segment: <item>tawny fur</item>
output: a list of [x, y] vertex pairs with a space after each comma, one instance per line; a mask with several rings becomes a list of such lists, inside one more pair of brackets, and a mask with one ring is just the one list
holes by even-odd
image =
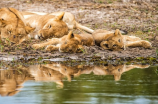
[[68, 32], [68, 28], [65, 22], [62, 21], [63, 15], [64, 17], [64, 12], [62, 12], [57, 16], [47, 14], [45, 15], [40, 15], [32, 13], [26, 12], [21, 12], [24, 16], [25, 20], [26, 18], [26, 23], [31, 24], [29, 25], [35, 28], [36, 28], [35, 33], [31, 34], [31, 37], [33, 37], [37, 39], [46, 39], [54, 37], [55, 38], [59, 38], [67, 34]]
[[44, 81], [51, 82], [49, 81], [54, 82], [60, 86], [61, 89], [63, 86], [63, 81], [61, 80], [63, 80], [65, 76], [58, 71], [57, 71], [53, 69], [51, 69], [47, 67], [45, 67], [41, 65], [33, 65], [35, 66], [30, 66], [28, 69], [29, 74], [32, 75], [35, 81]]
[[139, 37], [131, 36], [123, 36], [124, 40], [125, 40], [124, 43], [125, 47], [138, 47], [151, 48], [152, 46], [150, 42], [145, 40], [141, 40]]
[[94, 45], [94, 40], [91, 34], [83, 34], [77, 35], [79, 34], [73, 34], [71, 30], [68, 35], [66, 35], [61, 38], [53, 38], [49, 40], [48, 41], [43, 43], [35, 44], [32, 46], [34, 49], [38, 49], [41, 48], [46, 47], [46, 51], [57, 51], [57, 50], [61, 52], [66, 52], [73, 53], [82, 51], [79, 49], [82, 48], [83, 50], [83, 45], [90, 46]]
[[49, 68], [53, 70], [58, 71], [64, 75], [64, 76], [68, 76], [67, 77], [70, 82], [72, 78], [70, 77], [77, 77], [81, 75], [82, 74], [88, 74], [93, 73], [95, 75], [113, 75], [115, 80], [116, 81], [120, 80], [121, 76], [123, 73], [135, 68], [147, 68], [150, 66], [148, 65], [138, 65], [140, 64], [136, 65], [114, 65], [110, 64], [106, 66], [102, 65], [88, 66], [87, 67], [83, 65], [70, 66], [62, 65], [64, 64], [54, 63], [50, 63], [52, 64], [42, 65], [43, 66]]
[[19, 69], [17, 70], [16, 71], [14, 66], [14, 68], [10, 67], [6, 70], [0, 70], [0, 95], [3, 96], [12, 96], [18, 93], [19, 92], [21, 91], [19, 89], [23, 87], [24, 86], [22, 86], [24, 82], [28, 80], [32, 80], [34, 78], [29, 77], [27, 70], [24, 69], [23, 66], [21, 66], [17, 68]]
[[79, 76], [81, 73], [80, 74], [81, 70], [82, 66], [81, 68], [80, 65], [74, 66], [68, 66], [61, 64], [56, 63], [52, 63], [52, 64], [41, 65], [44, 67], [49, 68], [51, 69], [59, 72], [66, 77], [67, 77], [68, 81], [72, 82], [71, 81], [74, 76]]
[[118, 50], [125, 49], [127, 47], [139, 47], [150, 48], [152, 47], [150, 42], [146, 41], [147, 40], [142, 40], [138, 37], [132, 36], [122, 35], [120, 31], [118, 30], [120, 29], [116, 29], [116, 31], [114, 32], [109, 31], [105, 30], [97, 29], [99, 30], [95, 30], [92, 35], [93, 35], [94, 41], [95, 39], [95, 44], [102, 47], [102, 48], [107, 49], [114, 50]]
[[117, 81], [121, 79], [121, 76], [123, 73], [135, 68], [147, 68], [150, 66], [148, 65], [124, 65], [126, 64], [122, 65], [115, 65], [115, 66], [111, 64], [107, 65], [109, 66], [96, 66], [98, 65], [94, 66], [93, 71], [94, 75], [114, 75], [115, 82], [116, 81]]
[[2, 41], [6, 43], [8, 43], [9, 42], [18, 44], [22, 42], [20, 41], [31, 32], [35, 29], [31, 27], [26, 25], [25, 21], [22, 14], [17, 10], [13, 8], [1, 8], [0, 11], [0, 33], [1, 37], [0, 35]]
[[[62, 19], [67, 25], [70, 30], [73, 29], [81, 29], [87, 32], [92, 33], [93, 33], [94, 30], [91, 29], [87, 27], [82, 25], [76, 21], [75, 17], [72, 13], [68, 12], [65, 12], [65, 13]], [[43, 15], [47, 15], [60, 16], [61, 13], [64, 13], [62, 12], [58, 12], [50, 13], [36, 12], [22, 12], [25, 18], [28, 18], [26, 17], [30, 16], [34, 14]]]

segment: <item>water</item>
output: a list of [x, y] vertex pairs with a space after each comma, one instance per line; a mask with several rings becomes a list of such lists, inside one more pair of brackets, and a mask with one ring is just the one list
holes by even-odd
[[156, 66], [142, 65], [89, 65], [91, 66], [85, 65], [80, 65], [72, 66], [56, 63], [40, 65], [35, 65], [25, 66], [19, 65], [12, 67], [7, 66], [7, 71], [6, 68], [1, 68], [0, 73], [0, 104], [57, 104], [64, 103], [69, 104], [73, 103], [78, 104], [84, 103], [83, 104], [125, 104], [158, 104], [158, 74]]

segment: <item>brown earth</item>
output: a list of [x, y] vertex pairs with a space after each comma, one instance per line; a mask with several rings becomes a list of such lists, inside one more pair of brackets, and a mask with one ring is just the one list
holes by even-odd
[[[12, 7], [17, 9], [20, 11], [28, 11], [45, 12], [49, 13], [59, 11], [66, 11], [70, 12], [75, 15], [77, 21], [82, 24], [93, 29], [102, 29], [111, 30], [120, 29], [124, 34], [133, 35], [137, 36], [143, 39], [148, 40], [152, 43], [153, 49], [145, 49], [141, 47], [133, 48], [127, 48], [126, 50], [118, 51], [114, 51], [104, 50], [98, 46], [88, 47], [85, 46], [86, 50], [82, 53], [77, 53], [71, 54], [67, 53], [53, 52], [50, 53], [46, 52], [42, 49], [37, 51], [31, 48], [31, 44], [39, 42], [38, 41], [32, 40], [25, 42], [21, 45], [17, 46], [3, 45], [0, 46], [1, 50], [0, 55], [0, 60], [11, 60], [25, 58], [23, 59], [36, 58], [42, 57], [43, 58], [59, 61], [68, 60], [72, 59], [80, 61], [112, 59], [133, 59], [144, 58], [148, 59], [150, 57], [157, 57], [158, 52], [156, 52], [158, 45], [158, 1], [156, 0], [6, 0], [0, 0], [0, 7]], [[81, 31], [76, 30], [75, 33], [80, 33]]]

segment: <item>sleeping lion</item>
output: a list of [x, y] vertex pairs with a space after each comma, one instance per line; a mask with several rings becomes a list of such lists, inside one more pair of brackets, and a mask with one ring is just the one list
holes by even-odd
[[35, 44], [31, 47], [35, 48], [33, 49], [37, 49], [41, 48], [46, 47], [45, 50], [48, 51], [55, 51], [59, 50], [61, 52], [66, 52], [73, 53], [82, 51], [79, 49], [83, 49], [83, 45], [90, 46], [94, 45], [95, 44], [102, 47], [103, 49], [114, 50], [118, 50], [125, 49], [127, 47], [137, 47], [152, 48], [151, 43], [145, 40], [141, 40], [139, 37], [123, 35], [120, 33], [119, 29], [116, 29], [115, 32], [108, 31], [104, 30], [96, 30], [92, 35], [90, 34], [73, 34], [71, 30], [68, 35], [66, 35], [61, 38], [53, 38], [49, 40], [48, 41], [43, 43]]
[[24, 11], [22, 12], [21, 12], [26, 20], [26, 22], [32, 26], [32, 27], [36, 28], [35, 34], [32, 34], [31, 37], [37, 39], [46, 39], [54, 37], [55, 38], [59, 38], [65, 35], [67, 35], [68, 31], [69, 28], [69, 30], [76, 29], [81, 29], [86, 31], [87, 32], [92, 33], [94, 30], [91, 29], [78, 23], [75, 19], [75, 16], [69, 12], [59, 12], [49, 13], [33, 12], [28, 12]]
[[0, 11], [0, 40], [5, 43], [9, 43], [20, 44], [24, 39], [25, 41], [25, 38], [27, 35], [33, 31], [34, 31], [34, 28], [31, 27], [26, 25], [25, 20], [22, 14], [17, 10], [13, 8], [1, 8]]
[[64, 52], [73, 53], [82, 51], [79, 49], [83, 49], [83, 45], [90, 46], [94, 45], [94, 40], [91, 34], [83, 34], [77, 35], [79, 34], [73, 34], [71, 30], [68, 34], [69, 35], [66, 35], [60, 38], [54, 38], [50, 39], [46, 42], [37, 44], [35, 44], [32, 46], [34, 49], [38, 49], [41, 48], [46, 47], [45, 50], [48, 51], [57, 51]]
[[118, 50], [125, 49], [127, 47], [138, 47], [151, 48], [152, 46], [150, 42], [145, 40], [142, 40], [138, 37], [134, 36], [122, 35], [119, 29], [116, 29], [115, 32], [105, 30], [99, 29], [97, 30], [95, 30], [92, 35], [95, 41], [95, 44], [102, 47], [102, 48], [112, 50]]

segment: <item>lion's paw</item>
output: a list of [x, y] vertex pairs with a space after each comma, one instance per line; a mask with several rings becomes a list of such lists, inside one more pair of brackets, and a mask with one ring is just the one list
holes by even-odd
[[33, 44], [32, 47], [33, 49], [37, 49], [41, 48], [40, 44]]
[[144, 40], [143, 42], [142, 40], [142, 44], [144, 48], [151, 48], [152, 46], [150, 42]]
[[57, 50], [53, 45], [49, 45], [45, 48], [46, 52], [47, 50], [48, 52]]

